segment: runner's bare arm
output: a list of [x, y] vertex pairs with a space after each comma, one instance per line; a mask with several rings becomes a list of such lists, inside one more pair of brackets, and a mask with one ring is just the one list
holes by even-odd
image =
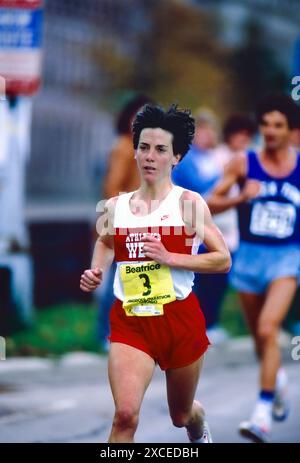
[[91, 268], [84, 271], [84, 272], [81, 276], [80, 287], [83, 291], [88, 292], [95, 290], [102, 282], [103, 274], [110, 266], [112, 263], [114, 258], [113, 229], [113, 224], [114, 208], [117, 198], [111, 198], [106, 202], [103, 213], [102, 213], [97, 222], [97, 231], [99, 235], [96, 241], [92, 259]]
[[131, 159], [133, 155], [132, 150], [128, 150], [127, 144], [124, 145], [124, 137], [122, 137], [116, 144], [112, 150], [110, 157], [109, 162], [108, 170], [106, 174], [105, 179], [103, 191], [104, 191], [105, 198], [110, 198], [119, 195], [122, 190], [126, 184], [128, 177], [130, 177]]
[[[198, 255], [194, 255], [178, 253], [172, 253], [167, 250], [162, 243], [152, 236], [146, 236], [144, 248], [144, 254], [148, 257], [158, 262], [175, 268], [179, 268], [201, 273], [224, 273], [230, 271], [231, 261], [230, 254], [223, 237], [219, 230], [213, 222], [208, 208], [204, 200], [196, 193], [189, 191], [185, 191], [182, 196], [181, 200], [183, 211], [183, 219], [186, 225], [191, 232], [195, 231], [206, 246], [209, 252], [205, 254]], [[187, 208], [191, 212], [186, 213]]]
[[240, 180], [245, 178], [246, 174], [246, 159], [244, 155], [241, 155], [236, 158], [227, 164], [225, 168], [224, 175], [213, 191], [211, 195], [207, 199], [207, 204], [212, 214], [219, 213], [235, 207], [247, 199], [244, 189], [237, 195], [233, 197], [229, 197], [228, 194], [232, 186]]

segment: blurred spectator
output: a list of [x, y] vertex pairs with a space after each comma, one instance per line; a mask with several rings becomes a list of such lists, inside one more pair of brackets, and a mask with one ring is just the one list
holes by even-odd
[[211, 156], [211, 149], [216, 146], [218, 138], [218, 126], [217, 119], [211, 110], [200, 108], [195, 114], [195, 134], [192, 146], [180, 163], [175, 166], [172, 173], [172, 179], [174, 183], [182, 187], [195, 191], [204, 196], [213, 187], [220, 176], [220, 172], [214, 160]]
[[[228, 117], [224, 124], [223, 131], [223, 142], [212, 151], [211, 156], [220, 172], [223, 173], [226, 165], [229, 162], [236, 156], [244, 152], [249, 148], [252, 138], [256, 131], [256, 125], [248, 115], [240, 113], [235, 113]], [[229, 274], [208, 274], [199, 276], [196, 281], [195, 289], [202, 304], [202, 307], [207, 317], [208, 330], [208, 334], [212, 342], [217, 343], [224, 341], [228, 335], [219, 325], [221, 306], [228, 286]], [[236, 210], [232, 209], [225, 212], [217, 214], [213, 216], [214, 221], [222, 233], [233, 258], [239, 242], [238, 223], [237, 214]], [[237, 194], [238, 187], [233, 186], [228, 195], [233, 196]]]
[[214, 148], [218, 144], [219, 130], [219, 124], [216, 116], [213, 111], [208, 108], [199, 107], [195, 114], [195, 121], [197, 125], [197, 130], [195, 133], [194, 142], [198, 147], [204, 151]]
[[[224, 124], [223, 131], [223, 142], [214, 149], [212, 153], [212, 157], [223, 174], [225, 167], [234, 157], [243, 153], [249, 148], [252, 138], [256, 131], [256, 126], [253, 120], [248, 115], [241, 113], [235, 113], [228, 117]], [[238, 245], [238, 235], [237, 214], [235, 210], [230, 210], [223, 213], [214, 215], [214, 221], [220, 229], [232, 254], [234, 253]], [[229, 194], [233, 196], [237, 193], [236, 188], [232, 188]], [[223, 276], [226, 278], [227, 274]]]
[[[126, 192], [133, 191], [139, 187], [139, 175], [134, 156], [134, 152], [131, 129], [132, 122], [137, 111], [145, 104], [151, 102], [150, 98], [142, 94], [138, 94], [127, 102], [119, 114], [116, 121], [116, 127], [117, 137], [108, 159], [108, 167], [103, 186], [103, 194], [106, 199], [114, 196], [118, 196], [121, 192]], [[109, 346], [107, 339], [109, 333], [109, 315], [111, 306], [114, 299], [113, 290], [113, 282], [115, 270], [115, 265], [113, 264], [110, 269], [104, 277], [103, 283], [96, 293], [99, 307], [98, 315], [97, 336], [99, 340], [101, 349], [107, 353]]]
[[[183, 160], [173, 170], [173, 181], [180, 186], [196, 191], [204, 197], [208, 195], [223, 173], [225, 165], [237, 154], [246, 150], [255, 131], [255, 125], [248, 116], [241, 114], [234, 114], [225, 122], [223, 133], [223, 143], [216, 147], [216, 143], [218, 136], [218, 125], [215, 118], [211, 112], [207, 110], [203, 112], [199, 111], [196, 117], [196, 131], [192, 147]], [[195, 274], [194, 291], [197, 295], [206, 318], [208, 333], [211, 342], [217, 344], [227, 339], [228, 335], [225, 330], [219, 326], [220, 310], [222, 302], [228, 283], [228, 274]], [[238, 233], [236, 212], [231, 210], [214, 216], [214, 220], [222, 232], [232, 255], [238, 244]], [[202, 245], [199, 250], [200, 254], [207, 251]]]

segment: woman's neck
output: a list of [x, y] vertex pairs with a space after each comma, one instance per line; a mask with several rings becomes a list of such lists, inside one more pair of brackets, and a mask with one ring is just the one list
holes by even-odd
[[158, 184], [154, 184], [142, 183], [140, 187], [137, 191], [137, 197], [146, 201], [155, 199], [158, 200], [163, 200], [171, 190], [174, 187], [170, 179], [169, 181]]

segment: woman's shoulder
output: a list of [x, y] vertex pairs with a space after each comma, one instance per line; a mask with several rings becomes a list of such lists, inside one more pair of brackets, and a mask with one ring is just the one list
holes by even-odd
[[135, 191], [128, 192], [124, 191], [125, 192], [120, 192], [118, 195], [111, 197], [106, 200], [106, 206], [109, 207], [115, 207], [116, 205], [119, 200], [126, 200], [127, 198], [132, 196], [135, 192]]
[[182, 192], [180, 198], [181, 200], [200, 201], [204, 201], [201, 195], [197, 192], [185, 188], [181, 188]]

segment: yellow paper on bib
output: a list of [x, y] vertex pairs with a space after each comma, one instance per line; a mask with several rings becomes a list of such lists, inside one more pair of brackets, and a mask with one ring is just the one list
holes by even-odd
[[120, 265], [120, 273], [124, 291], [124, 295], [123, 308], [128, 316], [152, 316], [163, 315], [163, 305], [176, 300], [176, 296], [169, 266], [159, 264], [154, 261], [147, 261], [145, 262], [131, 264], [129, 263]]

